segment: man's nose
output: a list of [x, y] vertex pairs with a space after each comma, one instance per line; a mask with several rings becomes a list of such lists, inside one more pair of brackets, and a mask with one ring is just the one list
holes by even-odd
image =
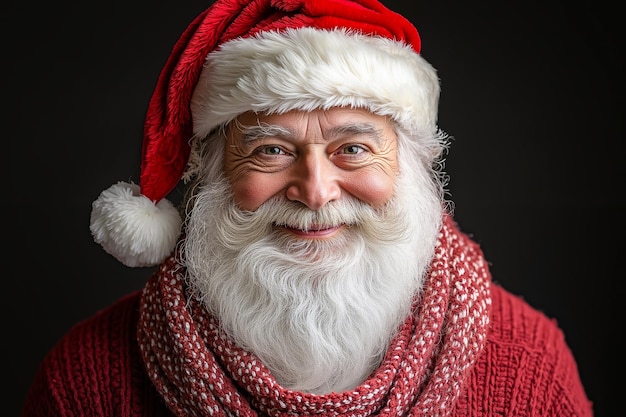
[[298, 201], [304, 204], [312, 210], [318, 210], [330, 201], [339, 199], [341, 191], [337, 176], [337, 167], [328, 158], [325, 154], [308, 153], [310, 154], [300, 155], [293, 172], [293, 177], [290, 182], [286, 194], [287, 198], [293, 201]]

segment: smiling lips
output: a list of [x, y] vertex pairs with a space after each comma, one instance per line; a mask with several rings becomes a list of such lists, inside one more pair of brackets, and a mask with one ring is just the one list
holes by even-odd
[[306, 230], [284, 226], [281, 227], [289, 232], [299, 237], [315, 239], [313, 238], [326, 238], [331, 236], [337, 233], [342, 229], [343, 229], [344, 225], [328, 227], [326, 226], [315, 226], [315, 225]]

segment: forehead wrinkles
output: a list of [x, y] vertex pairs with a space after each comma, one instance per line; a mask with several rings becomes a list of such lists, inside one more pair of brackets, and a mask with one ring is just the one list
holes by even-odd
[[[235, 125], [238, 132], [241, 133], [241, 140], [244, 144], [268, 137], [272, 137], [288, 139], [303, 139], [302, 136], [306, 137], [307, 135], [303, 130], [295, 129], [284, 125], [258, 121], [256, 125], [248, 125], [236, 120]], [[353, 122], [351, 121], [327, 128], [322, 128], [322, 137], [329, 141], [345, 137], [364, 135], [375, 142], [377, 146], [383, 146], [385, 139], [383, 132], [383, 128], [378, 126], [374, 123], [368, 122]]]

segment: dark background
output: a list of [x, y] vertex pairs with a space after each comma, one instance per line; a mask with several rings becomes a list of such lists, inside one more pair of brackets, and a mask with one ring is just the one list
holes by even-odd
[[[624, 349], [621, 344], [624, 320], [617, 298], [623, 296], [624, 187], [623, 64], [618, 37], [617, 9], [611, 10], [600, 2], [542, 1], [422, 1], [388, 1], [387, 5], [410, 18], [422, 33], [422, 55], [439, 70], [442, 87], [439, 125], [454, 138], [445, 167], [452, 177], [449, 186], [457, 220], [482, 245], [497, 281], [558, 321], [579, 364], [580, 375], [599, 417], [616, 415], [620, 383]], [[209, 4], [204, 1], [13, 2], [2, 7], [2, 53], [4, 164], [6, 234], [3, 302], [4, 318], [4, 415], [16, 415], [40, 360], [69, 327], [143, 284], [152, 269], [130, 269], [117, 262], [92, 241], [89, 231], [90, 203], [105, 189], [119, 180], [138, 182], [143, 117], [156, 79], [176, 39], [193, 17]]]

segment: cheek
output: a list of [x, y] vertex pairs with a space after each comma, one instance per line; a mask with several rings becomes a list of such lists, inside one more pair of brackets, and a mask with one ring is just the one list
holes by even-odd
[[244, 210], [254, 211], [264, 203], [279, 192], [282, 188], [281, 182], [274, 180], [270, 181], [267, 176], [250, 174], [235, 179], [231, 179], [231, 183], [234, 200], [239, 207]]
[[254, 211], [281, 190], [281, 179], [279, 175], [268, 175], [258, 171], [252, 170], [238, 152], [229, 152], [227, 147], [224, 166], [224, 172], [230, 183], [234, 201], [240, 209]]
[[375, 172], [363, 172], [357, 173], [344, 183], [345, 190], [352, 195], [362, 201], [374, 207], [379, 207], [387, 203], [392, 198], [395, 181], [395, 174], [392, 172], [383, 172], [377, 171]]

